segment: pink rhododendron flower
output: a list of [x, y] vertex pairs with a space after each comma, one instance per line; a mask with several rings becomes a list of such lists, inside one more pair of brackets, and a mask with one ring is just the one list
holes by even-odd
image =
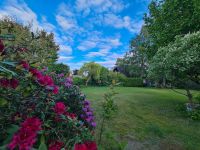
[[62, 102], [58, 102], [54, 105], [56, 106], [53, 108], [55, 112], [55, 113], [60, 114], [64, 114], [66, 110], [66, 107], [64, 103]]
[[54, 94], [58, 94], [59, 92], [59, 87], [58, 86], [54, 86], [53, 92]]
[[0, 40], [0, 53], [3, 52], [3, 51], [5, 47], [2, 40]]
[[64, 143], [59, 141], [55, 141], [51, 143], [48, 150], [61, 150], [61, 149], [64, 145]]
[[32, 118], [28, 118], [21, 124], [21, 128], [19, 130], [13, 137], [11, 142], [9, 143], [8, 148], [11, 150], [15, 149], [17, 147], [21, 150], [30, 150], [35, 142], [36, 142], [36, 137], [39, 130], [40, 132], [41, 128], [41, 122], [38, 118], [34, 118], [34, 117]]
[[23, 47], [18, 49], [18, 50], [22, 52], [26, 52], [28, 49]]
[[39, 78], [43, 76], [41, 72], [38, 70], [34, 68], [30, 68], [29, 70], [34, 77]]
[[9, 85], [9, 80], [5, 78], [1, 78], [3, 79], [0, 79], [0, 86], [3, 86], [1, 87], [7, 88]]
[[87, 142], [85, 143], [88, 149], [89, 150], [97, 150], [97, 145], [95, 141], [90, 141], [92, 142]]
[[85, 144], [77, 143], [76, 145], [75, 143], [74, 150], [88, 150], [87, 146]]
[[16, 79], [11, 79], [10, 82], [10, 87], [14, 89], [16, 89], [18, 86], [19, 85], [19, 81]]
[[30, 67], [27, 61], [22, 61], [21, 60], [20, 65], [22, 65], [23, 68], [27, 70], [29, 70]]
[[63, 115], [70, 117], [72, 119], [74, 119], [78, 116], [76, 114], [67, 112]]
[[97, 150], [97, 146], [96, 142], [92, 141], [89, 141], [82, 144], [80, 143], [75, 144], [74, 149], [75, 150]]

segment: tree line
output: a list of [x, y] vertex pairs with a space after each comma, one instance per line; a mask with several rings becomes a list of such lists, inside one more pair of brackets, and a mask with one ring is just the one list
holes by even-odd
[[139, 34], [134, 37], [130, 42], [130, 49], [123, 58], [117, 60], [116, 64], [120, 71], [124, 74], [129, 77], [141, 77], [144, 81], [148, 81], [149, 85], [153, 85], [161, 87], [169, 87], [173, 89], [177, 87], [183, 88], [187, 91], [185, 95], [189, 97], [188, 98], [192, 103], [192, 95], [190, 92], [190, 88], [199, 88], [200, 80], [200, 0], [178, 0], [174, 1], [170, 0], [154, 0], [148, 5], [149, 13], [144, 14], [144, 24]]

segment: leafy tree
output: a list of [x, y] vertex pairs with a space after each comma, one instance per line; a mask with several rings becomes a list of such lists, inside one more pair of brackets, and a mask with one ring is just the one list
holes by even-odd
[[48, 68], [49, 71], [51, 72], [55, 72], [57, 74], [62, 74], [60, 73], [69, 74], [70, 72], [70, 67], [69, 66], [62, 63], [57, 63], [59, 64], [54, 63], [56, 64], [51, 64]]
[[159, 76], [163, 76], [172, 84], [174, 84], [178, 82], [179, 84], [183, 84], [187, 92], [188, 100], [189, 98], [190, 103], [192, 103], [192, 96], [189, 90], [188, 85], [188, 81], [192, 81], [198, 84], [200, 84], [200, 31], [191, 34], [187, 34], [183, 37], [179, 36], [177, 36], [175, 42], [171, 43], [164, 47], [160, 48], [159, 48], [155, 56], [153, 57], [152, 62], [149, 69], [149, 76], [155, 77]]
[[107, 85], [108, 84], [109, 76], [109, 70], [106, 68], [102, 66], [100, 72], [100, 84], [103, 85]]
[[[55, 44], [53, 33], [47, 33], [47, 32], [43, 30], [39, 31], [39, 30], [33, 33], [31, 30], [31, 26], [25, 26], [20, 24], [16, 21], [12, 19], [8, 18], [4, 19], [0, 20], [0, 34], [4, 35], [7, 34], [11, 34], [15, 36], [15, 40], [13, 41], [6, 41], [5, 43], [6, 47], [14, 48], [17, 52], [18, 48], [21, 51], [26, 51], [26, 53], [20, 54], [19, 54], [23, 59], [28, 60], [31, 64], [35, 64], [37, 66], [47, 66], [57, 61], [57, 51], [59, 50], [59, 46]], [[19, 57], [20, 56], [11, 55], [10, 58], [11, 60], [15, 60], [14, 56], [15, 58]]]
[[151, 59], [155, 54], [159, 47], [167, 46], [169, 43], [174, 41], [176, 36], [178, 35], [182, 35], [200, 30], [200, 1], [198, 0], [154, 0], [150, 3], [149, 8], [149, 15], [146, 14], [144, 18], [145, 18], [145, 23], [146, 25], [151, 38], [150, 43], [150, 47], [148, 50], [148, 55], [149, 55]]
[[147, 57], [145, 52], [148, 46], [148, 34], [145, 26], [143, 26], [139, 35], [132, 39], [130, 43], [130, 49], [125, 55], [122, 59], [118, 59], [116, 64], [121, 72], [127, 76], [130, 77], [138, 77], [145, 78], [146, 76], [147, 64]]
[[86, 83], [86, 87], [88, 85], [89, 81], [92, 81], [99, 82], [100, 78], [100, 73], [102, 66], [94, 62], [88, 62], [90, 63], [86, 63], [80, 68], [79, 73], [81, 75], [86, 77], [87, 79], [85, 85]]

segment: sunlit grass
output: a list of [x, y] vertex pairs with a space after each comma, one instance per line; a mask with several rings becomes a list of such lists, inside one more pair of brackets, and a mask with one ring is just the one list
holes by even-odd
[[[174, 147], [178, 149], [182, 149], [197, 150], [200, 148], [200, 122], [194, 121], [188, 118], [186, 118], [180, 112], [176, 110], [177, 107], [183, 105], [187, 102], [187, 98], [184, 96], [167, 89], [136, 88], [117, 87], [116, 90], [119, 94], [117, 95], [115, 99], [118, 106], [118, 112], [116, 116], [113, 120], [109, 121], [106, 130], [106, 134], [103, 141], [105, 141], [104, 148], [108, 145], [113, 142], [120, 141], [127, 142], [132, 138], [142, 143], [148, 145], [154, 149], [167, 148]], [[98, 115], [100, 111], [100, 105], [103, 98], [104, 93], [106, 93], [108, 89], [107, 87], [89, 87], [85, 88], [82, 88], [88, 99], [91, 100], [92, 104], [96, 111], [97, 121], [98, 123]], [[111, 148], [105, 148], [108, 149], [113, 149]], [[130, 137], [127, 139], [126, 137]]]

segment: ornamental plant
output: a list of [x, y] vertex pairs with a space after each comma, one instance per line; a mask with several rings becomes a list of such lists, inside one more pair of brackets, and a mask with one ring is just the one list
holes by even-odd
[[[97, 150], [97, 146], [93, 136], [96, 124], [94, 118], [93, 111], [90, 106], [90, 102], [86, 99], [85, 95], [81, 93], [80, 88], [74, 85], [71, 77], [65, 77], [64, 74], [48, 73], [47, 69], [39, 70], [35, 65], [31, 64], [26, 60], [23, 60], [21, 56], [29, 50], [24, 51], [20, 51], [19, 47], [12, 46], [7, 47], [2, 40], [0, 42], [0, 117], [0, 149], [18, 150], [28, 150], [32, 149], [45, 150], [67, 150], [71, 149], [76, 150]], [[11, 56], [16, 55], [18, 56]]]

